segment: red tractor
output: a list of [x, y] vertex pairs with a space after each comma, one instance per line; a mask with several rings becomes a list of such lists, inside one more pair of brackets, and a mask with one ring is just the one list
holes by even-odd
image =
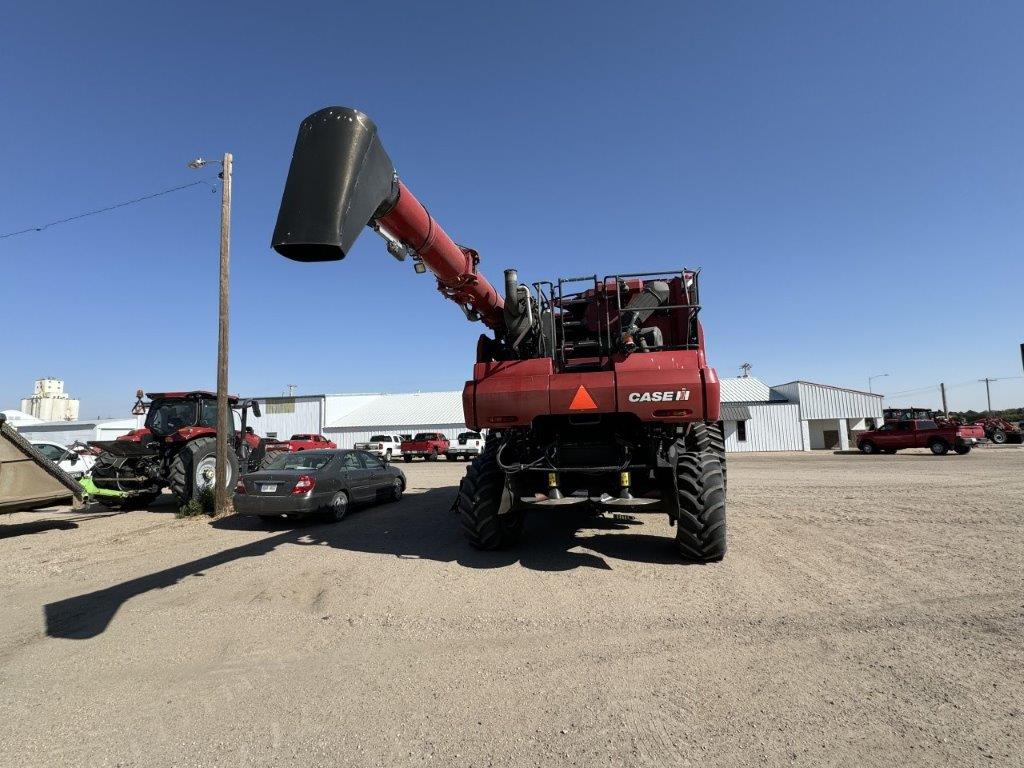
[[479, 254], [455, 243], [400, 180], [380, 142], [375, 124], [365, 115], [348, 107], [328, 107], [310, 116], [300, 125], [272, 243], [281, 255], [299, 262], [343, 260], [365, 226], [385, 239], [388, 251], [398, 260], [412, 259], [416, 272], [432, 272], [442, 295], [456, 303], [469, 320], [480, 320], [492, 333], [479, 336], [472, 378], [462, 392], [466, 426], [489, 431], [487, 443], [462, 480], [457, 506], [470, 543], [485, 550], [513, 545], [522, 532], [525, 511], [583, 505], [605, 511], [663, 511], [676, 526], [677, 549], [684, 559], [703, 562], [719, 561], [726, 552], [725, 463], [718, 374], [707, 364], [700, 312], [697, 270], [561, 278], [527, 285], [519, 282], [516, 270], [505, 270], [504, 298], [478, 270]]
[[1000, 444], [1014, 443], [1018, 444], [1024, 442], [1024, 433], [1019, 426], [1001, 418], [988, 417], [974, 422], [974, 425], [983, 428], [986, 437], [993, 443]]
[[[215, 446], [216, 442], [217, 406], [216, 395], [206, 391], [147, 393], [150, 403], [144, 405], [140, 389], [135, 411], [146, 410], [145, 426], [113, 441], [94, 441], [89, 444], [101, 450], [92, 473], [92, 479], [97, 488], [122, 492], [117, 496], [96, 496], [97, 500], [111, 506], [141, 508], [154, 501], [167, 486], [182, 504], [188, 501], [202, 488], [213, 486], [216, 466]], [[229, 405], [236, 413], [237, 432], [231, 438], [227, 486], [231, 488], [237, 480], [240, 466], [250, 471], [260, 468], [267, 458], [266, 444], [246, 423], [250, 409], [257, 418], [261, 415], [257, 401], [230, 396]]]

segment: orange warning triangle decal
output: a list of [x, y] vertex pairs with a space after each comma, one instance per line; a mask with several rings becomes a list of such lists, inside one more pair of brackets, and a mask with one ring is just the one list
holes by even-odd
[[585, 387], [580, 384], [569, 406], [569, 410], [583, 410], [598, 409], [597, 405]]

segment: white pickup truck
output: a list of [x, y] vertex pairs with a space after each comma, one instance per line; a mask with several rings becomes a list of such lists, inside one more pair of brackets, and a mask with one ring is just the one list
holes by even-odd
[[402, 438], [397, 435], [373, 435], [368, 442], [357, 443], [353, 446], [355, 450], [362, 450], [382, 458], [389, 459], [400, 457], [402, 455], [401, 446]]
[[450, 447], [446, 454], [446, 459], [451, 460], [455, 460], [464, 458], [468, 460], [475, 458], [481, 454], [484, 444], [484, 439], [481, 434], [473, 432], [465, 432], [459, 434], [457, 438], [450, 443]]

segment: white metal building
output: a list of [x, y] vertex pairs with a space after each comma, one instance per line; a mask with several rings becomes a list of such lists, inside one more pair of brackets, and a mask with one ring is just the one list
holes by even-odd
[[68, 445], [74, 442], [86, 442], [96, 440], [113, 440], [139, 427], [139, 419], [135, 416], [119, 419], [103, 419], [76, 421], [64, 421], [29, 423], [12, 423], [19, 433], [31, 442], [38, 441], [54, 442], [63, 445]]
[[883, 396], [860, 391], [798, 380], [773, 387], [772, 392], [778, 394], [787, 401], [798, 404], [804, 450], [832, 449], [849, 450], [852, 434], [881, 424], [883, 419], [882, 406]]
[[261, 409], [262, 417], [256, 418], [250, 414], [249, 423], [259, 435], [284, 440], [289, 439], [292, 435], [303, 433], [323, 434], [327, 425], [355, 409], [381, 398], [380, 394], [320, 394], [257, 398]]
[[365, 442], [374, 434], [414, 434], [418, 432], [441, 432], [451, 440], [466, 429], [462, 405], [461, 391], [382, 395], [340, 417], [326, 427], [323, 433], [341, 448], [350, 448], [357, 442]]

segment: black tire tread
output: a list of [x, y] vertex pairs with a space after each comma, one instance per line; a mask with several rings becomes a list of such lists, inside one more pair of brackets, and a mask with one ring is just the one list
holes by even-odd
[[720, 461], [711, 451], [701, 453], [681, 452], [678, 457], [677, 470], [677, 488], [679, 500], [679, 516], [677, 520], [676, 540], [679, 553], [689, 561], [706, 563], [721, 561], [726, 553], [726, 511], [724, 478]]
[[[208, 436], [195, 439], [184, 446], [173, 458], [170, 462], [167, 481], [168, 487], [182, 505], [189, 502], [194, 494], [194, 489], [192, 479], [196, 456], [203, 454], [216, 449], [216, 438], [212, 436]], [[236, 456], [233, 451], [229, 451], [229, 462], [231, 466], [231, 477], [228, 489], [239, 476], [239, 469]]]
[[460, 515], [463, 529], [472, 546], [482, 550], [495, 550], [507, 547], [517, 542], [521, 534], [523, 523], [523, 511], [514, 510], [498, 515], [506, 478], [497, 461], [498, 443], [490, 443], [480, 457], [471, 463], [461, 483], [456, 504]]

